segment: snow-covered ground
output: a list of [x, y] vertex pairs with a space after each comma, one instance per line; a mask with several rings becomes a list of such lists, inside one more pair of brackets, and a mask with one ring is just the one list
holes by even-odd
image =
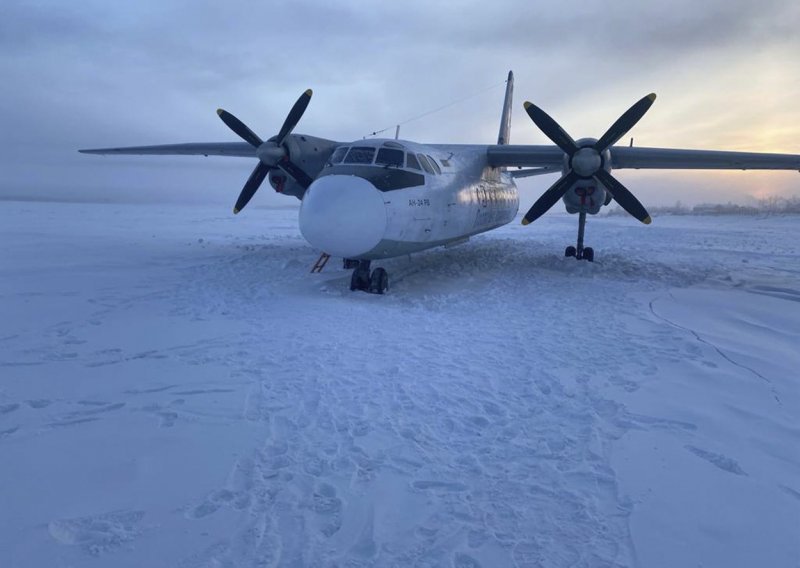
[[563, 247], [575, 239], [576, 217], [550, 214], [527, 228], [515, 223], [455, 248], [386, 261], [393, 287], [386, 297], [349, 292], [349, 275], [335, 258], [321, 275], [308, 273], [317, 255], [299, 236], [295, 209], [250, 208], [240, 216], [205, 206], [84, 204], [2, 202], [0, 217], [0, 567], [400, 566], [704, 566], [799, 566], [800, 555], [800, 218], [659, 217], [647, 228], [628, 218], [589, 219], [586, 242], [596, 247], [595, 264], [561, 258]]

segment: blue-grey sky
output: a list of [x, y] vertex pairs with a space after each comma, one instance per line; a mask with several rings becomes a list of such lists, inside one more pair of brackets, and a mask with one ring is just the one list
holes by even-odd
[[[505, 75], [510, 68], [516, 75], [512, 143], [549, 143], [522, 111], [523, 100], [532, 100], [553, 115], [574, 137], [599, 136], [633, 101], [654, 90], [660, 98], [632, 133], [638, 145], [800, 153], [800, 33], [800, 4], [794, 0], [676, 0], [666, 3], [615, 0], [578, 2], [548, 1], [370, 2], [272, 1], [141, 0], [131, 4], [95, 0], [3, 0], [0, 11], [0, 196], [79, 198], [197, 200], [232, 204], [253, 166], [252, 160], [231, 158], [103, 157], [79, 155], [76, 148], [237, 139], [214, 114], [217, 107], [229, 109], [265, 138], [275, 133], [298, 95], [309, 86], [315, 95], [297, 131], [338, 140], [351, 140], [497, 84], [495, 88], [403, 127], [401, 137], [422, 141], [493, 143], [496, 137]], [[800, 173], [723, 173], [621, 172], [617, 175], [647, 204], [711, 201], [745, 201], [751, 196], [800, 194]], [[550, 176], [522, 181], [524, 209], [555, 179]], [[279, 200], [266, 185], [255, 199], [263, 203]]]

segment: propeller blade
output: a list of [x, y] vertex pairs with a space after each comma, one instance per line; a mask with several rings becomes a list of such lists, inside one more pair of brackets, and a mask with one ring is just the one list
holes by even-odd
[[594, 175], [595, 179], [604, 185], [613, 195], [613, 197], [625, 211], [646, 225], [651, 223], [651, 218], [645, 208], [631, 192], [606, 170], [600, 169]]
[[633, 128], [649, 109], [656, 99], [656, 93], [651, 93], [638, 101], [627, 110], [606, 132], [594, 145], [595, 150], [602, 152], [607, 148], [614, 144]]
[[567, 154], [571, 156], [579, 149], [575, 141], [560, 126], [556, 121], [540, 108], [533, 104], [526, 101], [524, 105], [526, 112], [539, 129], [552, 141]]
[[281, 161], [276, 165], [280, 168], [297, 181], [296, 182], [306, 189], [310, 186], [313, 180], [306, 172], [289, 160], [287, 159]]
[[299, 97], [287, 116], [283, 125], [280, 130], [276, 140], [278, 145], [282, 145], [284, 140], [294, 129], [303, 115], [309, 103], [313, 93], [311, 89], [308, 89]]
[[533, 205], [525, 215], [521, 224], [526, 225], [537, 219], [553, 206], [580, 177], [573, 171], [571, 171], [563, 176], [550, 187]]
[[240, 120], [230, 113], [222, 109], [218, 109], [217, 113], [224, 123], [241, 138], [256, 148], [260, 146], [263, 142], [260, 138], [243, 123]]
[[233, 212], [237, 214], [246, 206], [260, 186], [272, 168], [260, 162], [259, 162], [248, 179], [239, 196], [235, 205]]

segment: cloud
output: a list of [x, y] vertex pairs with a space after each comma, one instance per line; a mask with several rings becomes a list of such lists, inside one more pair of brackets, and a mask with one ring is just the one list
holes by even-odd
[[[353, 139], [501, 83], [508, 69], [515, 69], [517, 81], [512, 137], [517, 143], [546, 143], [521, 110], [522, 100], [536, 100], [576, 136], [598, 135], [635, 100], [654, 89], [660, 100], [633, 134], [650, 145], [729, 147], [800, 152], [793, 143], [800, 121], [794, 101], [800, 98], [800, 71], [796, 63], [800, 6], [789, 0], [646, 3], [623, 0], [573, 3], [496, 1], [371, 3], [360, 1], [259, 2], [236, 0], [224, 4], [183, 0], [147, 0], [131, 4], [81, 0], [74, 2], [6, 0], [0, 12], [0, 73], [5, 78], [0, 117], [0, 192], [19, 186], [57, 188], [120, 184], [116, 176], [104, 174], [117, 164], [128, 173], [139, 167], [150, 175], [126, 175], [125, 187], [157, 181], [193, 186], [200, 194], [214, 192], [241, 170], [242, 183], [252, 166], [246, 161], [188, 161], [144, 158], [98, 166], [97, 159], [76, 154], [77, 147], [236, 139], [213, 114], [218, 105], [231, 110], [265, 137], [278, 128], [292, 103], [305, 88], [312, 87], [316, 95], [298, 130], [335, 139]], [[496, 133], [503, 88], [498, 87], [403, 127], [402, 135], [426, 142], [491, 142]], [[207, 174], [216, 165], [224, 175]]]

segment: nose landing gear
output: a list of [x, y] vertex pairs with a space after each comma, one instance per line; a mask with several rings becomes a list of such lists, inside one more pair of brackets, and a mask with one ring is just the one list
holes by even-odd
[[579, 214], [579, 223], [577, 243], [577, 247], [569, 246], [565, 248], [565, 257], [574, 257], [579, 260], [583, 259], [593, 263], [594, 257], [594, 252], [592, 247], [584, 247], [584, 236], [586, 220], [586, 212], [582, 210]]
[[360, 290], [376, 294], [383, 294], [389, 289], [388, 274], [384, 268], [379, 267], [370, 272], [370, 260], [360, 260], [354, 269], [351, 278], [350, 291]]

